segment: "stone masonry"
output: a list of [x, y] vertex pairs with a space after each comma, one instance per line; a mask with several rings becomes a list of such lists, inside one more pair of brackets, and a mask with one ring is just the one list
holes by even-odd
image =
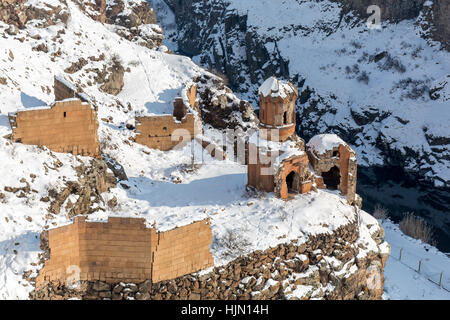
[[136, 117], [136, 129], [138, 134], [136, 136], [136, 142], [140, 144], [148, 146], [150, 148], [166, 151], [171, 150], [181, 142], [189, 142], [194, 138], [195, 118], [193, 114], [187, 114], [184, 118], [179, 121], [175, 119], [173, 115], [163, 115], [140, 117]]
[[[307, 149], [308, 157], [316, 175], [319, 176], [325, 187], [329, 188], [330, 186], [326, 184], [328, 180], [330, 185], [334, 177], [336, 180], [337, 189], [342, 193], [340, 194], [345, 195], [349, 204], [361, 205], [356, 193], [357, 175], [357, 161], [356, 154], [343, 140], [340, 144], [336, 145], [323, 153], [319, 153], [316, 151], [308, 144]], [[329, 176], [333, 171], [334, 168], [336, 177]]]
[[[371, 226], [371, 235], [379, 249], [361, 256], [362, 246], [355, 242], [358, 238], [358, 220], [336, 229], [333, 233], [311, 236], [305, 244], [296, 240], [263, 250], [259, 250], [238, 258], [223, 266], [213, 268], [210, 272], [202, 274], [190, 274], [173, 279], [153, 283], [148, 280], [139, 284], [119, 282], [113, 284], [99, 281], [82, 281], [77, 288], [71, 289], [61, 283], [46, 283], [36, 288], [29, 297], [39, 300], [45, 299], [56, 300], [75, 298], [86, 300], [124, 300], [128, 299], [145, 300], [202, 300], [207, 299], [242, 300], [293, 299], [288, 295], [299, 286], [310, 286], [301, 299], [361, 299], [381, 299], [383, 292], [383, 270], [390, 251], [380, 249], [384, 244], [383, 240], [384, 234], [381, 226]], [[377, 270], [379, 286], [370, 286], [373, 275], [373, 270]], [[347, 270], [357, 269], [352, 273]]]
[[44, 283], [53, 282], [65, 283], [74, 271], [78, 271], [80, 281], [104, 281], [108, 283], [123, 282], [139, 283], [148, 280], [155, 282], [172, 279], [177, 277], [213, 266], [213, 258], [208, 247], [212, 241], [212, 232], [207, 221], [199, 221], [186, 226], [163, 232], [158, 232], [153, 228], [146, 228], [144, 219], [122, 218], [110, 217], [107, 223], [99, 222], [86, 222], [84, 217], [76, 217], [73, 224], [50, 230], [48, 234], [48, 246], [50, 250], [50, 256], [36, 279], [36, 288]]
[[[322, 188], [335, 189], [340, 190], [342, 195], [346, 196], [347, 202], [351, 205], [361, 205], [361, 199], [356, 195], [357, 165], [356, 153], [341, 139], [335, 135], [318, 135], [310, 140], [307, 151], [303, 140], [295, 134], [295, 112], [294, 107], [298, 92], [290, 82], [280, 81], [273, 76], [265, 81], [259, 89], [260, 101], [260, 121], [258, 134], [249, 145], [249, 152], [254, 155], [252, 161], [248, 161], [248, 185], [259, 190], [267, 192], [274, 192], [280, 198], [287, 200], [297, 193], [305, 193]], [[318, 153], [311, 148], [309, 144], [322, 143], [322, 138], [333, 142], [332, 147], [322, 152]], [[270, 174], [267, 174], [267, 169], [272, 169]], [[269, 143], [265, 146], [264, 141]]]
[[10, 114], [9, 119], [12, 130], [12, 141], [32, 145], [45, 146], [56, 152], [66, 152], [76, 155], [91, 156], [99, 158], [101, 157], [97, 131], [99, 126], [96, 113], [89, 104], [77, 99], [68, 99], [63, 101], [59, 101], [48, 107], [37, 108]]
[[193, 113], [188, 113], [188, 105], [192, 108], [196, 108], [197, 102], [196, 98], [197, 92], [197, 86], [193, 85], [183, 90], [184, 99], [179, 97], [174, 100], [173, 115], [160, 115], [136, 117], [136, 131], [137, 133], [135, 141], [140, 144], [148, 146], [150, 148], [165, 151], [171, 150], [178, 145], [184, 145], [194, 139], [197, 131], [200, 133], [199, 124]]

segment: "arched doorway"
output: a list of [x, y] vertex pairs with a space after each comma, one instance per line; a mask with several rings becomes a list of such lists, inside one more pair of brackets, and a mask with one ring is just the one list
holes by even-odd
[[327, 172], [323, 172], [322, 174], [323, 180], [327, 188], [328, 189], [333, 190], [337, 190], [340, 183], [340, 177], [341, 179], [339, 167], [335, 166], [334, 166]]
[[298, 192], [298, 187], [295, 182], [296, 175], [297, 175], [295, 171], [291, 171], [286, 177], [286, 183], [288, 190], [289, 193]]

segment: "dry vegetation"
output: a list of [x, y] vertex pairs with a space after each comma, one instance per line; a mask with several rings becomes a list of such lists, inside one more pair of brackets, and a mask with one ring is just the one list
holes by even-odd
[[433, 245], [435, 245], [434, 233], [432, 228], [426, 221], [410, 212], [404, 213], [404, 218], [400, 222], [399, 227], [402, 232], [407, 235], [413, 238], [421, 240], [426, 243]]
[[377, 219], [382, 221], [383, 223], [388, 217], [388, 210], [380, 205], [378, 204], [377, 203], [373, 212], [373, 216]]

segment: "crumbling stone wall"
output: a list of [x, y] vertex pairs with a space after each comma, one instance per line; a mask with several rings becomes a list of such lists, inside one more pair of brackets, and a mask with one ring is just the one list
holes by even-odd
[[186, 89], [186, 95], [188, 100], [191, 107], [197, 107], [197, 102], [198, 104], [197, 97], [197, 86], [198, 85], [194, 84], [192, 85]]
[[75, 99], [71, 99], [57, 102], [50, 107], [31, 109], [33, 110], [20, 111], [14, 114], [10, 114], [9, 118], [12, 129], [12, 140], [16, 142], [47, 147], [53, 151], [58, 152], [64, 152], [86, 156], [101, 157], [100, 148], [97, 131], [99, 126], [96, 113], [88, 103], [83, 103], [79, 100]]
[[140, 144], [148, 146], [150, 148], [166, 151], [170, 150], [182, 142], [189, 142], [195, 137], [195, 118], [193, 114], [189, 113], [184, 118], [179, 121], [172, 115], [162, 115], [138, 117], [136, 119], [136, 130], [138, 134], [136, 136], [136, 142]]
[[161, 115], [136, 117], [136, 131], [137, 133], [135, 141], [140, 144], [148, 146], [149, 148], [158, 149], [163, 151], [167, 151], [172, 149], [178, 145], [184, 145], [194, 139], [197, 134], [201, 133], [201, 122], [195, 118], [194, 114], [189, 112], [189, 108], [192, 110], [198, 110], [197, 91], [197, 85], [193, 84], [184, 88], [182, 93], [184, 97], [176, 97], [173, 103], [173, 115]]
[[340, 182], [338, 188], [344, 196], [345, 194], [349, 204], [355, 204], [356, 200], [357, 167], [357, 159], [356, 154], [348, 145], [340, 144], [340, 145], [331, 149], [320, 155], [315, 152], [309, 147], [307, 149], [308, 156], [316, 174], [320, 176], [329, 171], [335, 166], [339, 169], [340, 175]]
[[84, 217], [76, 217], [73, 224], [50, 230], [48, 234], [50, 257], [36, 279], [36, 288], [48, 282], [65, 283], [74, 271], [79, 272], [79, 281], [103, 281], [108, 283], [123, 282], [139, 283], [146, 280], [157, 281], [167, 280], [210, 267], [213, 263], [213, 258], [209, 250], [209, 246], [212, 241], [212, 233], [208, 221], [201, 221], [165, 232], [158, 232], [153, 228], [146, 228], [145, 219], [119, 218], [110, 217], [107, 223], [95, 222], [86, 222]]
[[283, 161], [281, 166], [276, 175], [275, 180], [275, 188], [274, 190], [278, 197], [288, 200], [289, 194], [287, 178], [293, 171], [295, 175], [292, 182], [292, 190], [302, 194], [310, 192], [313, 188], [314, 179], [309, 169], [309, 161], [305, 152], [302, 156], [294, 156], [290, 158]]
[[[234, 260], [224, 266], [216, 267], [209, 273], [204, 275], [190, 274], [175, 279], [153, 283], [149, 280], [139, 284], [128, 284], [122, 283], [110, 284], [102, 282], [84, 281], [77, 290], [70, 289], [61, 284], [49, 283], [36, 289], [31, 295], [31, 299], [66, 299], [74, 297], [89, 300], [110, 299], [114, 300], [131, 299], [143, 300], [202, 299], [242, 299], [249, 300], [284, 299], [288, 298], [289, 290], [295, 290], [296, 286], [307, 285], [312, 287], [302, 299], [381, 299], [383, 292], [383, 270], [389, 253], [378, 250], [365, 256], [359, 255], [362, 248], [354, 243], [358, 238], [358, 222], [355, 221], [337, 229], [333, 233], [311, 236], [306, 243], [299, 243], [295, 240], [289, 243], [284, 243], [265, 250], [259, 250]], [[378, 269], [380, 277], [380, 287], [369, 286], [372, 269]], [[375, 232], [371, 236], [379, 246], [383, 244], [384, 233]], [[303, 277], [292, 277], [293, 273], [308, 275]], [[330, 263], [328, 257], [333, 257], [334, 262]], [[318, 289], [322, 286], [329, 290]]]

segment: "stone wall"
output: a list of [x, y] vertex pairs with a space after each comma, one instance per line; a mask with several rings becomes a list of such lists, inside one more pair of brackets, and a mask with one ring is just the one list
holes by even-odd
[[50, 107], [40, 108], [18, 112], [9, 116], [10, 122], [12, 129], [12, 140], [16, 142], [47, 147], [53, 151], [58, 152], [65, 152], [77, 155], [101, 157], [97, 131], [99, 126], [96, 113], [88, 103], [83, 103], [79, 100], [75, 99], [68, 100], [57, 102]]
[[154, 251], [152, 274], [152, 282], [158, 282], [164, 280], [173, 279], [177, 277], [213, 266], [214, 264], [212, 255], [208, 247], [212, 242], [212, 231], [208, 224], [204, 221], [200, 221], [187, 226], [163, 232], [158, 233]]
[[201, 221], [165, 232], [158, 232], [153, 228], [146, 228], [145, 219], [119, 218], [110, 217], [107, 223], [97, 222], [86, 222], [84, 217], [76, 217], [73, 224], [48, 231], [50, 257], [36, 279], [37, 288], [44, 283], [53, 282], [65, 283], [72, 271], [79, 271], [80, 281], [101, 281], [109, 283], [122, 282], [140, 283], [146, 280], [157, 281], [167, 280], [213, 266], [213, 258], [209, 250], [209, 246], [212, 241], [212, 232], [207, 221]]
[[335, 166], [339, 169], [340, 175], [340, 182], [338, 188], [344, 196], [345, 194], [349, 204], [355, 204], [356, 198], [357, 170], [357, 162], [356, 153], [348, 146], [342, 144], [332, 149], [321, 155], [318, 155], [308, 147], [307, 151], [309, 160], [313, 167], [315, 172], [319, 176], [321, 176]]
[[177, 146], [181, 141], [188, 142], [194, 138], [195, 132], [195, 118], [193, 114], [189, 113], [180, 121], [177, 121], [176, 118], [171, 115], [145, 116], [136, 118], [136, 129], [137, 133], [136, 138], [137, 143], [148, 146], [149, 148], [158, 149], [164, 151], [170, 150]]
[[54, 79], [54, 89], [55, 101], [61, 101], [63, 100], [76, 98], [79, 99], [84, 102], [90, 102], [90, 100], [87, 95], [82, 92], [74, 85], [65, 79], [59, 76], [55, 76]]
[[303, 156], [295, 156], [290, 158], [283, 161], [278, 173], [275, 178], [275, 192], [277, 196], [283, 199], [289, 199], [289, 192], [287, 182], [287, 176], [293, 172], [295, 173], [292, 183], [292, 189], [301, 194], [309, 192], [312, 190], [314, 181], [309, 168], [309, 162], [308, 157], [305, 152]]
[[67, 99], [76, 98], [77, 96], [77, 91], [76, 87], [70, 84], [60, 77], [55, 76], [54, 79], [54, 89], [55, 101], [61, 101]]
[[249, 154], [256, 154], [257, 156], [256, 163], [253, 163], [253, 159], [249, 159], [247, 167], [247, 177], [248, 179], [247, 184], [259, 190], [267, 192], [273, 192], [275, 187], [274, 176], [273, 174], [262, 174], [264, 170], [269, 170], [272, 165], [273, 158], [272, 160], [267, 154], [261, 153], [258, 147], [250, 142], [249, 147]]
[[[73, 290], [59, 284], [49, 283], [37, 288], [31, 295], [31, 299], [66, 299], [75, 297], [81, 299], [110, 299], [114, 300], [131, 299], [144, 300], [203, 299], [223, 299], [227, 300], [238, 299], [264, 300], [269, 299], [290, 299], [289, 293], [301, 286], [311, 286], [302, 299], [380, 299], [383, 292], [383, 270], [389, 253], [379, 249], [364, 256], [360, 254], [363, 249], [355, 242], [358, 238], [358, 222], [355, 221], [337, 229], [331, 234], [323, 234], [310, 237], [306, 243], [293, 242], [280, 244], [270, 249], [256, 251], [234, 260], [226, 265], [214, 268], [210, 273], [202, 275], [194, 274], [186, 275], [175, 279], [153, 283], [149, 281], [137, 284], [90, 282], [85, 280], [77, 289]], [[384, 246], [382, 227], [378, 226], [371, 235], [379, 247]], [[369, 286], [373, 270], [379, 270], [380, 287]]]

